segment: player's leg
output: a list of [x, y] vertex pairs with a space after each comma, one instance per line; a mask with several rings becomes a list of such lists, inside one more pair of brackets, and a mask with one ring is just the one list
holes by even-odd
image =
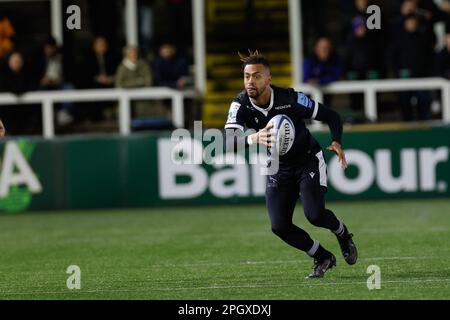
[[357, 257], [357, 249], [352, 239], [353, 235], [349, 233], [347, 228], [344, 223], [339, 220], [333, 212], [325, 207], [325, 195], [327, 190], [326, 171], [326, 165], [321, 151], [305, 166], [300, 178], [300, 193], [305, 215], [309, 222], [315, 226], [327, 229], [335, 234], [339, 242], [344, 258], [348, 264], [352, 264], [356, 263]]
[[272, 231], [285, 242], [293, 247], [306, 253], [311, 257], [315, 259], [316, 263], [315, 272], [308, 277], [314, 278], [322, 277], [327, 270], [336, 264], [334, 256], [328, 251], [322, 247], [318, 241], [312, 239], [306, 231], [293, 224], [292, 220], [295, 207], [298, 197], [298, 187], [294, 185], [290, 187], [279, 187], [277, 180], [270, 176], [266, 190], [266, 202], [271, 223]]

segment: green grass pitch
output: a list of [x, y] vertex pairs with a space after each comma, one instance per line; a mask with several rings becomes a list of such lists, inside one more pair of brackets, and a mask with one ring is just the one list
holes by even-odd
[[[433, 200], [330, 203], [328, 207], [344, 220], [355, 235], [354, 239], [359, 249], [360, 259], [355, 266], [347, 266], [341, 255], [335, 236], [328, 231], [315, 228], [307, 222], [299, 204], [294, 215], [295, 223], [304, 228], [337, 256], [337, 266], [322, 279], [304, 279], [311, 270], [312, 259], [288, 246], [271, 233], [264, 205], [190, 208], [122, 210], [104, 211], [33, 213], [14, 215], [0, 214], [0, 299], [450, 299], [450, 200]], [[367, 290], [367, 267], [375, 264], [381, 269], [381, 290]], [[65, 284], [69, 275], [65, 271], [72, 264], [81, 268], [81, 290], [69, 290]]]

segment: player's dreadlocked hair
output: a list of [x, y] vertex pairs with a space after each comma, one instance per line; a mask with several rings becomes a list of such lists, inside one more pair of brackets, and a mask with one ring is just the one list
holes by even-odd
[[243, 63], [242, 67], [242, 71], [244, 70], [247, 65], [257, 64], [261, 64], [270, 69], [270, 64], [268, 60], [263, 55], [259, 54], [258, 50], [252, 51], [250, 49], [248, 50], [249, 54], [250, 55], [246, 56], [238, 52], [240, 59]]

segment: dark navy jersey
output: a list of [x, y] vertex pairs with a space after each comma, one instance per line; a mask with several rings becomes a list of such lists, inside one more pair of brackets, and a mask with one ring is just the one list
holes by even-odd
[[305, 119], [313, 119], [326, 122], [329, 126], [332, 134], [332, 139], [340, 143], [342, 132], [342, 121], [337, 113], [314, 101], [301, 92], [297, 92], [291, 88], [287, 89], [271, 86], [272, 92], [269, 105], [263, 108], [254, 104], [249, 97], [245, 89], [233, 100], [231, 104], [225, 129], [239, 129], [245, 131], [246, 128], [258, 131], [264, 128], [273, 117], [279, 114], [287, 115], [292, 121], [295, 127], [295, 138], [293, 146], [287, 154], [280, 157], [280, 163], [296, 163], [301, 164], [321, 149], [319, 144], [310, 133], [305, 124]]

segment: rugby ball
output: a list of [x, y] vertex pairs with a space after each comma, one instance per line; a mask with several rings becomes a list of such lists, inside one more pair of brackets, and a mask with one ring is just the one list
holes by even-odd
[[288, 116], [284, 115], [276, 115], [268, 122], [273, 124], [273, 128], [271, 129], [271, 133], [274, 138], [275, 136], [275, 145], [271, 149], [277, 153], [278, 155], [282, 156], [289, 152], [294, 142], [295, 138], [295, 129], [294, 125], [292, 121]]

